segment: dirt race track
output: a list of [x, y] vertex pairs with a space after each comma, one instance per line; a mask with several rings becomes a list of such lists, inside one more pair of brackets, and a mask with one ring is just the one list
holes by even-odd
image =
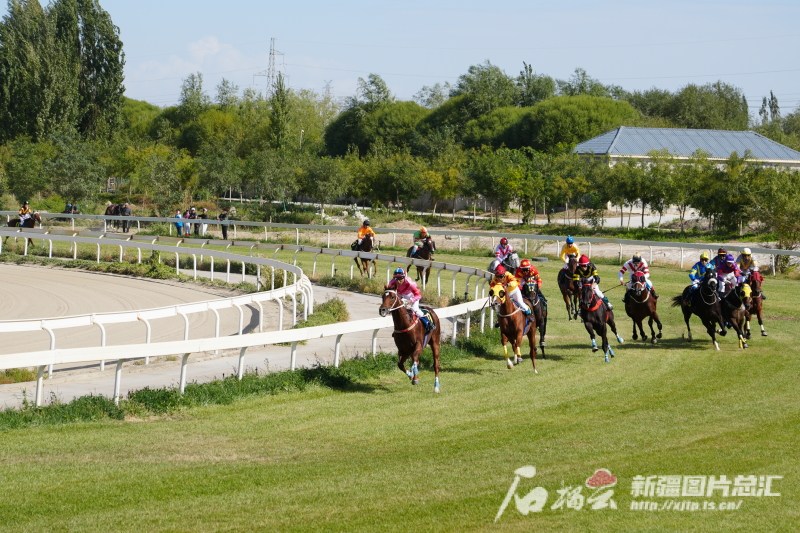
[[[99, 273], [42, 267], [0, 264], [0, 320], [32, 319], [151, 308], [236, 296], [237, 292], [168, 280], [151, 280]], [[111, 396], [113, 391], [115, 360], [108, 360], [103, 373], [97, 363], [56, 366], [54, 376], [43, 381], [45, 402], [55, 399], [65, 402], [90, 393]], [[160, 358], [145, 367], [142, 360], [126, 362], [123, 372], [121, 394], [146, 387], [174, 386], [178, 381], [180, 361], [174, 358]], [[186, 381], [204, 382], [236, 372], [238, 350], [216, 354], [191, 354]], [[351, 320], [377, 317], [380, 302], [377, 296], [314, 286], [314, 297], [317, 304], [331, 297], [341, 297], [347, 304]], [[247, 368], [271, 371], [289, 368], [290, 347], [267, 346], [248, 349], [245, 363]], [[49, 335], [44, 331], [22, 333], [0, 333], [0, 355], [49, 349]], [[96, 326], [56, 330], [56, 348], [100, 346], [100, 331]], [[322, 338], [298, 347], [297, 365], [331, 364], [333, 358], [333, 338]], [[143, 323], [107, 325], [107, 346], [144, 343], [146, 329]], [[183, 318], [173, 317], [152, 321], [152, 342], [182, 340], [184, 332]], [[24, 390], [28, 400], [32, 399], [35, 383], [0, 384], [0, 408], [21, 406]], [[371, 349], [371, 331], [346, 335], [342, 341], [342, 358], [361, 356]], [[190, 314], [190, 338], [213, 337], [215, 320], [213, 313]], [[236, 309], [220, 310], [220, 336], [238, 334], [239, 315]], [[264, 304], [264, 331], [277, 331], [277, 302]], [[244, 333], [258, 330], [258, 309], [245, 307]], [[378, 351], [395, 351], [390, 329], [383, 329], [378, 336]], [[284, 328], [291, 327], [291, 311], [284, 313]], [[450, 335], [449, 321], [445, 321], [443, 334]]]

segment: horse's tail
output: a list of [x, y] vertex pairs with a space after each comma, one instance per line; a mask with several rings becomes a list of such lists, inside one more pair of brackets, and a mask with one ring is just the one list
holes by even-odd
[[683, 295], [679, 295], [672, 298], [671, 308], [672, 307], [678, 307], [682, 305], [683, 301]]

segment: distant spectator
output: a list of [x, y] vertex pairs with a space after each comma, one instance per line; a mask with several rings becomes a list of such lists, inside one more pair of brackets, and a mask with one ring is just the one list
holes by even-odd
[[[226, 206], [222, 211], [217, 217], [217, 220], [224, 221], [228, 219], [229, 210]], [[224, 224], [221, 225], [222, 236], [223, 240], [227, 240], [227, 236], [228, 226]]]
[[[196, 236], [200, 235], [205, 236], [207, 224], [196, 224], [195, 227], [194, 232]], [[207, 209], [203, 208], [200, 214], [196, 215], [198, 219], [207, 220], [208, 218]]]
[[[131, 210], [127, 202], [123, 204], [120, 210], [120, 216], [131, 216]], [[122, 229], [123, 233], [128, 233], [130, 226], [130, 220], [122, 220]]]
[[[175, 226], [177, 230], [177, 233], [178, 237], [182, 236], [183, 232], [183, 223], [181, 222], [175, 222]], [[176, 219], [182, 219], [181, 211], [178, 208], [174, 217]]]

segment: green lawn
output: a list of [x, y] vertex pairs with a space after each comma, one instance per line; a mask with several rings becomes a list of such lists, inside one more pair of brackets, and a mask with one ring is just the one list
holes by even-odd
[[[554, 283], [557, 262], [541, 264], [551, 305], [547, 357], [534, 377], [528, 359], [513, 370], [506, 370], [496, 332], [461, 343], [476, 355], [450, 364], [442, 371], [442, 394], [432, 394], [433, 375], [425, 369], [420, 387], [414, 389], [398, 370], [346, 391], [321, 388], [193, 409], [153, 419], [62, 425], [3, 432], [0, 514], [0, 530], [15, 531], [648, 531], [796, 531], [800, 518], [800, 463], [796, 449], [800, 436], [800, 410], [797, 294], [800, 282], [769, 278], [765, 284], [768, 338], [754, 337], [748, 350], [740, 351], [731, 335], [721, 340], [722, 351], [716, 352], [698, 321], [693, 319], [695, 344], [680, 339], [685, 330], [680, 312], [666, 304], [686, 283], [685, 272], [654, 266], [653, 278], [662, 297], [659, 303], [666, 338], [656, 346], [630, 340], [630, 322], [619, 304], [617, 318], [624, 345], [613, 344], [618, 356], [608, 364], [591, 352], [588, 336], [580, 323], [568, 322]], [[781, 497], [677, 497], [678, 502], [743, 502], [737, 511], [631, 511], [632, 501], [667, 501], [659, 497], [633, 498], [630, 487], [635, 476], [783, 475], [772, 487]], [[619, 477], [614, 496], [617, 510], [551, 509], [562, 486], [581, 486], [600, 467]], [[521, 480], [516, 493], [521, 497], [540, 485], [550, 493], [544, 511], [522, 516], [513, 499], [498, 523], [492, 523], [518, 467], [535, 465], [537, 476]], [[437, 259], [484, 267], [487, 259], [440, 255]], [[599, 265], [606, 289], [616, 282], [615, 266]], [[300, 265], [308, 269], [311, 255], [299, 254]], [[618, 288], [608, 294], [617, 305], [622, 294]]]

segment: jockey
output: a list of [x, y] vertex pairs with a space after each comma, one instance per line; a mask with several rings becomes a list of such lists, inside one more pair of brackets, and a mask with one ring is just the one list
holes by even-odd
[[580, 289], [582, 282], [582, 278], [585, 279], [592, 284], [592, 287], [596, 296], [602, 300], [609, 310], [613, 310], [613, 306], [608, 300], [608, 299], [599, 288], [600, 276], [594, 264], [590, 262], [589, 258], [585, 255], [581, 255], [578, 261], [577, 269], [573, 277], [573, 281], [576, 287]]
[[531, 263], [528, 259], [524, 259], [516, 270], [515, 275], [524, 293], [529, 291], [529, 286], [533, 286], [537, 296], [547, 302], [540, 290], [542, 280], [537, 269]]
[[412, 279], [408, 278], [403, 268], [397, 268], [394, 272], [393, 278], [389, 283], [387, 288], [396, 290], [399, 297], [409, 302], [411, 310], [422, 322], [428, 332], [432, 331], [435, 326], [431, 321], [429, 321], [423, 312], [419, 307], [419, 303], [422, 297], [420, 289]]
[[375, 232], [371, 229], [369, 219], [363, 221], [363, 225], [358, 229], [357, 236], [357, 245], [360, 245], [362, 241], [366, 236], [370, 236], [375, 239], [376, 235]]
[[718, 250], [718, 254], [715, 258], [711, 260], [709, 264], [710, 268], [714, 270], [718, 270], [721, 264], [725, 263], [727, 254], [725, 248], [721, 247]]
[[743, 279], [739, 267], [735, 261], [732, 254], [727, 254], [724, 263], [721, 263], [717, 270], [717, 278], [719, 282], [718, 291], [721, 296], [726, 292], [725, 288], [727, 284], [732, 288], [737, 284], [743, 283]]
[[690, 280], [692, 281], [692, 290], [697, 287], [708, 272], [713, 270], [709, 263], [709, 254], [703, 251], [700, 256], [700, 260], [693, 266], [689, 273]]
[[[745, 282], [748, 281], [752, 273], [759, 271], [759, 266], [757, 260], [753, 257], [750, 248], [744, 248], [736, 261], [740, 269]], [[762, 289], [761, 294], [761, 298], [766, 299]]]
[[515, 251], [509, 243], [507, 238], [504, 237], [500, 239], [500, 243], [496, 247], [494, 252], [496, 258], [500, 264], [504, 263], [508, 256]]
[[423, 245], [423, 241], [429, 237], [426, 227], [422, 227], [413, 234], [414, 245], [413, 245], [411, 253], [411, 258], [415, 257], [417, 251]]
[[[647, 262], [643, 260], [643, 259], [639, 253], [635, 253], [630, 260], [626, 262], [620, 270], [618, 276], [620, 285], [624, 285], [623, 277], [627, 271], [630, 278], [627, 284], [627, 290], [631, 290], [635, 272], [640, 272], [645, 276], [646, 284], [655, 300], [659, 297], [655, 291], [652, 283], [650, 280], [650, 274]], [[626, 302], [627, 298], [627, 291], [623, 298], [623, 302]]]
[[25, 220], [30, 219], [32, 215], [32, 212], [29, 206], [29, 202], [25, 201], [22, 206], [18, 211], [18, 215], [20, 220], [20, 226], [22, 226]]
[[519, 287], [519, 283], [516, 277], [507, 271], [504, 266], [500, 265], [495, 269], [493, 278], [490, 283], [490, 287], [502, 284], [505, 288], [508, 297], [509, 297], [521, 308], [525, 315], [529, 315], [532, 312], [524, 301]]
[[578, 246], [574, 244], [574, 238], [571, 236], [567, 236], [565, 244], [562, 247], [560, 255], [561, 260], [565, 262], [563, 270], [567, 270], [569, 261], [568, 260], [568, 255], [573, 255], [577, 258], [580, 254]]

